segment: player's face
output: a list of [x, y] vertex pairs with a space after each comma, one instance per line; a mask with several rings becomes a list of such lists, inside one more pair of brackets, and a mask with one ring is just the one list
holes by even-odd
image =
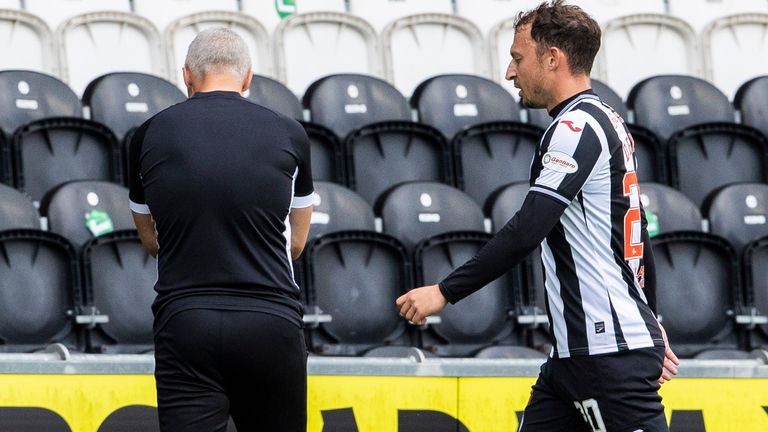
[[547, 106], [546, 95], [546, 86], [544, 85], [545, 71], [536, 49], [536, 44], [530, 33], [531, 25], [525, 25], [517, 31], [510, 51], [511, 59], [506, 74], [506, 79], [513, 81], [516, 88], [520, 89], [519, 94], [523, 105], [530, 108], [543, 108]]

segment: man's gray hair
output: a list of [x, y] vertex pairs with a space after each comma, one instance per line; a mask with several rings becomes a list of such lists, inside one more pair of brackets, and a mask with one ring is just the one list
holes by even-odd
[[188, 49], [185, 64], [193, 76], [201, 77], [211, 73], [230, 73], [239, 78], [245, 78], [251, 67], [251, 59], [248, 47], [243, 38], [228, 28], [220, 27], [205, 30], [199, 33], [191, 43]]

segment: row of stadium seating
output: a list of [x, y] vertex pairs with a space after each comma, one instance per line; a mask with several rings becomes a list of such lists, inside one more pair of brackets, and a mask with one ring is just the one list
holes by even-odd
[[[540, 355], [547, 343], [543, 283], [537, 254], [455, 308], [450, 307], [424, 329], [411, 328], [399, 317], [391, 301], [410, 287], [437, 281], [467, 259], [518, 210], [527, 191], [527, 183], [511, 184], [497, 196], [489, 227], [481, 209], [466, 193], [439, 183], [415, 182], [394, 187], [376, 210], [354, 192], [334, 183], [316, 182], [317, 197], [308, 246], [301, 261], [294, 266], [305, 304], [308, 340], [314, 353], [329, 355], [381, 355], [409, 355], [408, 347], [416, 346], [439, 356], [473, 356], [527, 357]], [[125, 206], [127, 191], [120, 186], [104, 182], [74, 181], [61, 186], [46, 197], [39, 210], [46, 218], [47, 231], [40, 230], [38, 211], [24, 195], [8, 187], [0, 187], [0, 274], [4, 275], [0, 284], [0, 350], [21, 351], [37, 349], [51, 342], [62, 342], [71, 348], [96, 352], [140, 352], [151, 348], [151, 305], [157, 265], [142, 249]], [[650, 215], [659, 279], [658, 307], [670, 337], [682, 356], [747, 357], [749, 349], [768, 345], [768, 325], [763, 314], [768, 313], [768, 240], [765, 225], [768, 184], [743, 184], [727, 187], [713, 200], [709, 233], [703, 233], [697, 209], [675, 190], [662, 185], [644, 184], [642, 199]]]
[[[470, 75], [441, 75], [421, 83], [409, 101], [389, 83], [366, 75], [342, 74], [322, 78], [310, 86], [301, 103], [285, 86], [271, 79], [255, 75], [248, 98], [302, 121], [312, 142], [314, 179], [350, 186], [372, 204], [392, 185], [405, 181], [437, 181], [456, 186], [470, 194], [483, 207], [494, 191], [508, 183], [527, 180], [535, 146], [550, 120], [545, 110], [521, 110], [512, 97], [493, 81]], [[0, 88], [6, 90], [0, 97], [0, 126], [6, 138], [0, 142], [0, 181], [17, 187], [38, 202], [46, 191], [67, 180], [97, 179], [127, 184], [127, 145], [131, 130], [165, 107], [184, 100], [183, 94], [165, 79], [138, 73], [110, 73], [91, 82], [81, 102], [61, 80], [32, 71], [0, 71]], [[738, 112], [721, 92], [705, 81], [688, 76], [657, 76], [636, 84], [626, 104], [613, 90], [594, 79], [594, 90], [630, 122], [639, 164], [638, 180], [668, 184], [682, 191], [700, 207], [712, 191], [733, 182], [765, 182], [768, 146], [764, 133], [768, 133], [768, 75], [755, 78], [743, 85], [735, 102]], [[90, 120], [82, 119], [83, 105]]]
[[[518, 11], [537, 5], [539, 0], [455, 0], [399, 0], [350, 0], [348, 9], [344, 0], [300, 0], [296, 2], [249, 0], [238, 1], [172, 0], [67, 0], [67, 8], [54, 7], [55, 0], [25, 0], [26, 9], [0, 9], [0, 44], [6, 54], [0, 61], [0, 68], [29, 69], [58, 75], [80, 94], [88, 82], [102, 74], [122, 70], [138, 71], [162, 76], [181, 86], [180, 71], [188, 44], [199, 30], [215, 26], [229, 26], [243, 35], [251, 49], [255, 73], [276, 78], [297, 94], [302, 94], [310, 84], [326, 74], [355, 72], [386, 78], [408, 97], [420, 82], [433, 75], [449, 73], [471, 73], [492, 79], [514, 90], [502, 80], [513, 35], [513, 20]], [[604, 31], [603, 44], [593, 74], [626, 97], [632, 84], [655, 74], [684, 74], [708, 79], [731, 97], [746, 78], [766, 72], [754, 58], [764, 58], [768, 48], [762, 35], [768, 25], [768, 0], [669, 0], [669, 14], [664, 0], [638, 2], [607, 0], [583, 0], [575, 2], [598, 16]], [[698, 14], [686, 13], [694, 6]]]

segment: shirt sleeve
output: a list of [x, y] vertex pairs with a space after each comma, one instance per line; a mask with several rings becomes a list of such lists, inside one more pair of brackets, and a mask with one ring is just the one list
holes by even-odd
[[531, 190], [554, 197], [567, 205], [573, 200], [590, 177], [603, 152], [603, 147], [595, 130], [586, 119], [590, 118], [585, 112], [575, 111], [567, 114], [560, 119], [554, 129], [548, 142], [545, 142], [545, 150], [536, 163], [540, 164], [541, 168], [539, 175], [534, 181]]
[[473, 293], [505, 273], [515, 265], [523, 260], [538, 247], [558, 222], [567, 206], [552, 196], [529, 192], [520, 210], [497, 234], [482, 247], [475, 256], [454, 271], [439, 283], [439, 288], [444, 297], [453, 304]]
[[143, 214], [149, 214], [151, 213], [146, 202], [140, 168], [140, 161], [143, 143], [146, 133], [151, 120], [148, 120], [136, 130], [129, 144], [129, 156], [128, 167], [130, 179], [129, 190], [129, 207], [133, 212]]
[[298, 162], [297, 171], [294, 181], [294, 194], [291, 206], [293, 208], [304, 208], [313, 205], [314, 201], [314, 192], [311, 167], [311, 157], [309, 140], [305, 130], [297, 121], [291, 119], [287, 120], [290, 137], [296, 151]]

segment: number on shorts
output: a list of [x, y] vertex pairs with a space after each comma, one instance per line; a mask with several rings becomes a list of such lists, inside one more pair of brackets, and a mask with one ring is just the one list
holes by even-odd
[[596, 399], [588, 399], [580, 402], [578, 401], [574, 402], [575, 406], [581, 413], [585, 421], [590, 427], [593, 432], [604, 432], [606, 431], [604, 423]]

